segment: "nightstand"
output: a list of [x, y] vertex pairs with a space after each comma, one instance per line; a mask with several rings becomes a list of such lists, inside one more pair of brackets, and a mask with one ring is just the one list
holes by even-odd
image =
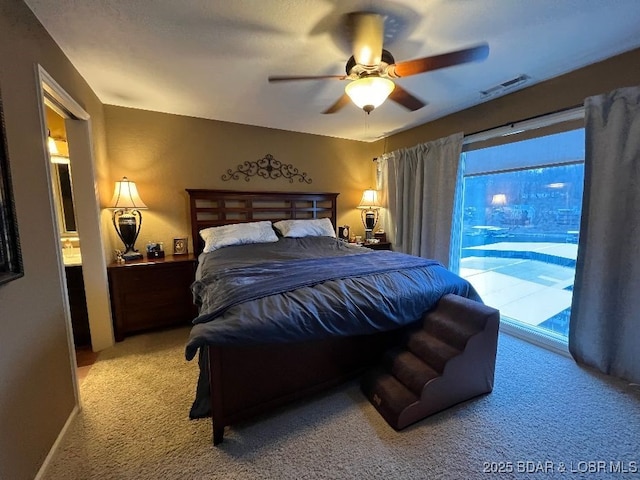
[[370, 249], [377, 250], [391, 250], [391, 243], [389, 242], [380, 242], [378, 243], [365, 243], [361, 246], [363, 246]]
[[121, 264], [113, 263], [107, 266], [110, 289], [114, 334], [117, 342], [123, 340], [126, 334], [170, 325], [187, 324], [197, 316], [197, 310], [194, 304], [190, 287], [195, 278], [196, 257], [190, 254], [184, 255], [168, 256], [162, 259], [144, 259]]

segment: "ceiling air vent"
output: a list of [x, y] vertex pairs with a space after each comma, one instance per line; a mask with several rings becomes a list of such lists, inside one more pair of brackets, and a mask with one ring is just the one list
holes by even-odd
[[485, 90], [481, 90], [480, 93], [483, 97], [491, 97], [500, 95], [521, 85], [527, 82], [530, 78], [529, 76], [524, 74], [519, 76], [501, 83], [500, 84]]

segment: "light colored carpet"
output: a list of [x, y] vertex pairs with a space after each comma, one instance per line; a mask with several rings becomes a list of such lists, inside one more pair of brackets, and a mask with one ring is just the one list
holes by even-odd
[[[212, 447], [210, 419], [192, 421], [187, 417], [197, 378], [197, 363], [184, 361], [183, 350], [189, 329], [179, 329], [131, 337], [102, 353], [81, 386], [83, 411], [74, 421], [46, 475], [46, 480], [71, 479], [468, 479], [491, 477], [484, 470], [503, 468], [499, 478], [639, 478], [640, 462], [640, 392], [636, 386], [577, 367], [573, 361], [506, 335], [500, 335], [494, 392], [435, 415], [399, 433], [391, 429], [365, 399], [355, 381], [258, 419], [227, 430], [223, 445]], [[541, 468], [548, 472], [526, 473]]]

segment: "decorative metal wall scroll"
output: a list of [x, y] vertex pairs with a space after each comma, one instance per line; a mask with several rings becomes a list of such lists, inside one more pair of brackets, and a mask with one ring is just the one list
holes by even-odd
[[247, 161], [237, 166], [235, 171], [228, 169], [226, 174], [221, 177], [223, 181], [235, 180], [239, 180], [243, 174], [245, 181], [249, 181], [252, 176], [259, 176], [268, 179], [273, 179], [284, 178], [289, 180], [289, 183], [293, 183], [295, 178], [301, 183], [312, 184], [312, 179], [307, 177], [307, 172], [301, 172], [291, 164], [284, 164], [274, 158], [271, 154], [267, 154], [265, 157], [256, 161]]

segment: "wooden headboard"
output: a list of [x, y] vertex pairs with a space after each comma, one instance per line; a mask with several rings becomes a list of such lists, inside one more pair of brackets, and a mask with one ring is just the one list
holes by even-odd
[[286, 219], [306, 219], [329, 218], [336, 229], [336, 204], [338, 193], [275, 192], [258, 192], [225, 190], [187, 189], [190, 200], [191, 231], [195, 254], [200, 254], [204, 246], [199, 231], [205, 228], [229, 224], [264, 220], [275, 221]]

